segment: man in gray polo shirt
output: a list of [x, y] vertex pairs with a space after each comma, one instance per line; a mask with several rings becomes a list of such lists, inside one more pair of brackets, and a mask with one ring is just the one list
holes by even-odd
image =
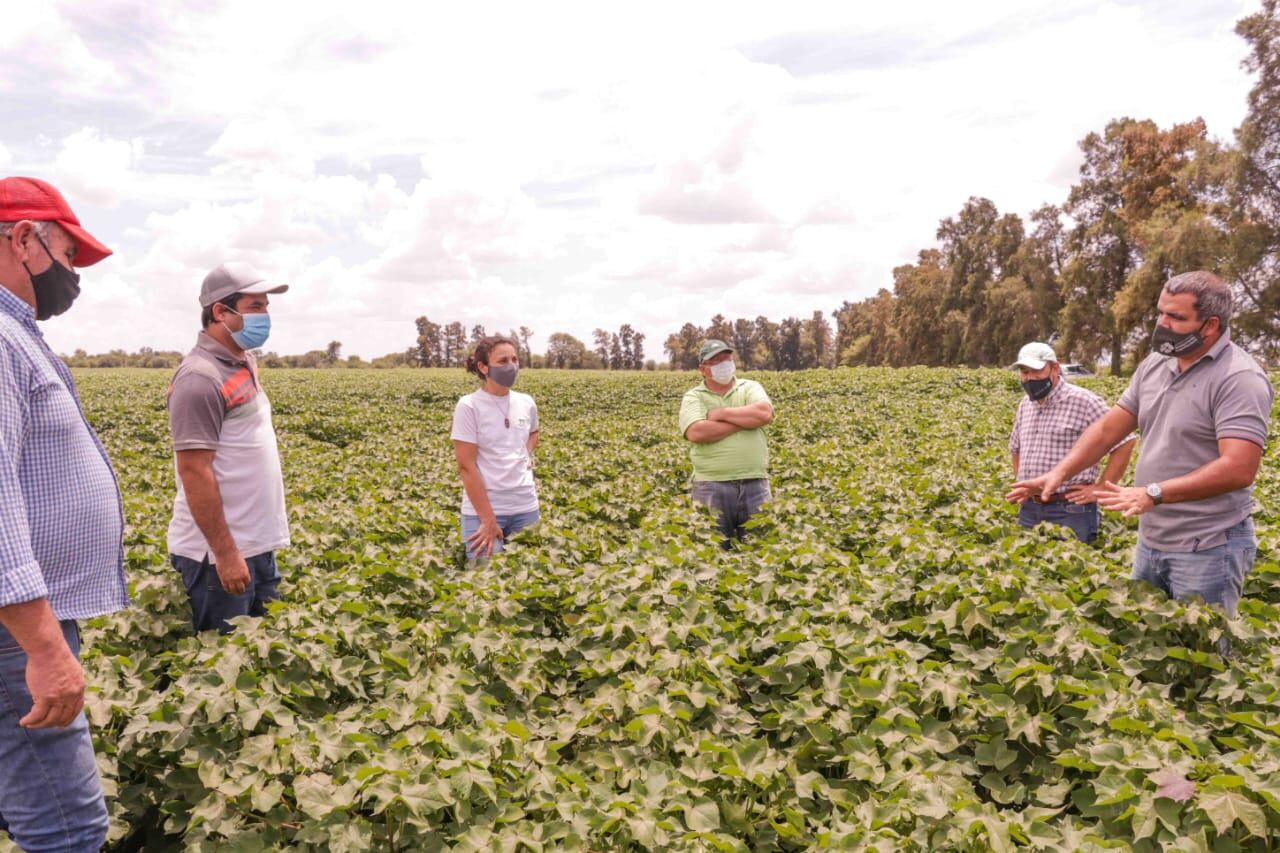
[[1175, 598], [1201, 597], [1235, 615], [1245, 577], [1255, 558], [1252, 487], [1268, 434], [1273, 392], [1269, 379], [1252, 357], [1230, 340], [1228, 325], [1233, 307], [1230, 288], [1214, 274], [1198, 271], [1175, 276], [1166, 283], [1158, 300], [1158, 322], [1152, 338], [1152, 353], [1142, 362], [1118, 403], [1080, 437], [1068, 455], [1046, 475], [1015, 484], [1014, 490], [1047, 497], [1076, 472], [1096, 462], [1111, 444], [1137, 426], [1142, 442], [1133, 488], [1108, 483], [1099, 492], [1098, 503], [1106, 509], [1141, 518], [1133, 578], [1154, 584]]
[[168, 551], [189, 595], [195, 629], [229, 631], [229, 619], [242, 615], [263, 616], [267, 602], [278, 597], [275, 551], [289, 544], [282, 475], [270, 403], [260, 383], [253, 350], [263, 346], [269, 333], [268, 294], [283, 293], [288, 286], [268, 281], [247, 265], [227, 262], [205, 277], [200, 297], [203, 331], [175, 374], [167, 394], [178, 490], [168, 531]]

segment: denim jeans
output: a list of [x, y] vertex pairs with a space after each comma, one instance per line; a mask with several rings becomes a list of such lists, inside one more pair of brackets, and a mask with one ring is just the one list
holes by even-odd
[[[86, 715], [82, 712], [65, 728], [25, 729], [17, 722], [31, 710], [32, 700], [26, 681], [27, 655], [8, 631], [0, 626], [0, 825], [24, 851], [99, 851], [106, 839], [108, 818]], [[61, 623], [66, 643], [78, 658], [80, 643], [76, 622], [68, 620]]]
[[[502, 551], [505, 540], [521, 530], [533, 525], [540, 520], [540, 511], [536, 509], [528, 512], [496, 516], [496, 521], [503, 534], [503, 539], [494, 542], [493, 555]], [[469, 542], [470, 538], [480, 528], [480, 520], [478, 516], [470, 515], [461, 515], [461, 531], [467, 559], [475, 559], [476, 555]]]
[[244, 614], [259, 617], [266, 615], [265, 603], [279, 598], [278, 585], [281, 579], [273, 552], [266, 552], [245, 559], [251, 578], [244, 592], [238, 595], [229, 594], [223, 587], [217, 573], [215, 564], [206, 557], [199, 561], [171, 554], [171, 563], [181, 576], [191, 604], [193, 625], [196, 631], [217, 630], [222, 634], [230, 633], [232, 629], [227, 620]]
[[695, 480], [692, 485], [692, 498], [716, 512], [718, 529], [724, 538], [721, 544], [726, 549], [730, 547], [734, 539], [741, 540], [745, 534], [743, 526], [771, 497], [770, 484], [767, 478], [724, 481]]
[[1041, 522], [1046, 522], [1069, 527], [1080, 541], [1091, 544], [1099, 531], [1100, 517], [1098, 504], [1085, 504], [1079, 505], [1064, 501], [1042, 504], [1029, 499], [1022, 503], [1018, 513], [1018, 523], [1024, 527], [1032, 527]]
[[1135, 555], [1133, 579], [1147, 582], [1157, 587], [1173, 598], [1182, 600], [1199, 595], [1205, 602], [1222, 606], [1229, 616], [1235, 617], [1242, 592], [1244, 578], [1253, 567], [1257, 546], [1252, 518], [1246, 518], [1226, 531], [1227, 541], [1222, 545], [1193, 552], [1170, 552], [1153, 549], [1139, 542]]

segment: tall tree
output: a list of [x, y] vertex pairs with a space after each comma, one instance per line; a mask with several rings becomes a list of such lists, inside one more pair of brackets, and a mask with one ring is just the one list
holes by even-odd
[[827, 367], [831, 366], [829, 359], [831, 347], [831, 328], [822, 311], [815, 311], [810, 319], [804, 322], [803, 338], [804, 364], [809, 367]]
[[1259, 11], [1239, 21], [1235, 31], [1249, 43], [1250, 53], [1243, 66], [1257, 77], [1248, 97], [1247, 115], [1236, 133], [1240, 151], [1239, 169], [1233, 188], [1233, 205], [1238, 214], [1234, 236], [1235, 279], [1240, 293], [1240, 311], [1232, 330], [1274, 359], [1280, 357], [1280, 1], [1264, 0]]
[[443, 363], [445, 367], [465, 364], [467, 346], [466, 329], [460, 321], [453, 321], [444, 328], [443, 337], [445, 350]]
[[637, 331], [633, 333], [632, 342], [632, 353], [633, 363], [632, 368], [635, 370], [640, 370], [644, 368], [644, 350], [643, 343], [646, 337], [644, 333]]
[[[947, 276], [942, 266], [942, 254], [933, 248], [919, 252], [917, 263], [899, 266], [893, 270], [895, 306], [895, 325], [901, 349], [895, 364], [936, 366], [946, 363], [943, 349]], [[843, 340], [840, 350], [842, 357], [851, 340]]]
[[746, 318], [738, 318], [733, 323], [733, 329], [731, 337], [725, 341], [735, 348], [735, 358], [744, 370], [756, 369], [757, 363], [755, 357], [755, 331], [754, 324]]
[[609, 369], [610, 365], [610, 334], [604, 329], [596, 328], [593, 333], [594, 351], [599, 357], [602, 364], [605, 369]]
[[[1195, 207], [1195, 196], [1183, 178], [1206, 138], [1205, 124], [1199, 119], [1162, 131], [1151, 121], [1125, 118], [1109, 122], [1103, 134], [1091, 133], [1080, 143], [1085, 158], [1079, 182], [1072, 188], [1065, 209], [1075, 223], [1066, 241], [1071, 258], [1061, 276], [1065, 306], [1062, 313], [1064, 350], [1091, 361], [1104, 351], [1110, 352], [1111, 371], [1119, 373], [1128, 337], [1143, 321], [1135, 310], [1117, 310], [1117, 298], [1144, 261], [1142, 230], [1157, 216], [1166, 218]], [[1149, 279], [1158, 277], [1149, 269], [1143, 274], [1143, 283], [1132, 288], [1128, 303], [1131, 309], [1140, 303], [1133, 291], [1149, 285]]]
[[711, 320], [706, 330], [706, 337], [721, 340], [727, 342], [732, 335], [732, 326], [722, 314], [717, 314]]
[[896, 305], [894, 295], [885, 289], [881, 289], [876, 296], [855, 303], [845, 302], [834, 313], [837, 320], [839, 348], [835, 354], [837, 364], [848, 365], [886, 366], [896, 364], [901, 348], [895, 324]]
[[610, 342], [608, 351], [609, 356], [608, 369], [625, 369], [625, 364], [621, 339], [619, 333], [613, 333], [610, 337]]
[[992, 329], [984, 323], [989, 307], [989, 288], [1013, 272], [1011, 262], [1023, 240], [1023, 227], [1020, 218], [1012, 214], [1000, 215], [995, 205], [988, 199], [971, 197], [956, 217], [943, 220], [937, 232], [948, 276], [947, 293], [943, 308], [947, 312], [957, 312], [963, 319], [958, 335], [949, 333], [945, 338], [952, 351], [943, 354], [948, 362], [975, 365], [995, 363], [1003, 341], [992, 338]]
[[778, 356], [780, 369], [787, 370], [795, 370], [804, 368], [803, 345], [803, 323], [798, 318], [788, 317], [781, 321], [778, 327]]
[[420, 316], [415, 321], [417, 332], [416, 346], [411, 350], [414, 354], [414, 362], [421, 367], [439, 366], [442, 348], [441, 333], [441, 327], [424, 316]]
[[678, 332], [669, 335], [664, 346], [672, 368], [686, 370], [696, 369], [698, 365], [698, 351], [704, 336], [702, 330], [692, 323], [685, 323]]
[[577, 369], [582, 368], [588, 351], [585, 344], [574, 336], [561, 332], [556, 332], [549, 337], [546, 358], [548, 366], [563, 369]]
[[620, 328], [617, 336], [620, 346], [620, 354], [618, 368], [623, 369], [634, 369], [633, 364], [633, 342], [634, 332], [630, 324], [623, 324]]
[[759, 315], [754, 322], [754, 334], [755, 346], [753, 359], [758, 368], [776, 370], [784, 369], [782, 358], [778, 324], [771, 321], [764, 315]]
[[530, 343], [533, 332], [528, 326], [520, 326], [518, 334], [526, 358], [531, 366], [533, 354]]

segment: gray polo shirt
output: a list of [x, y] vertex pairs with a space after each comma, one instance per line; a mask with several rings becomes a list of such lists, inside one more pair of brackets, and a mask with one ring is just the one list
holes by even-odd
[[[1117, 405], [1137, 416], [1141, 442], [1134, 483], [1141, 486], [1185, 475], [1220, 457], [1218, 440], [1243, 439], [1265, 447], [1274, 393], [1269, 379], [1253, 358], [1224, 335], [1209, 351], [1183, 373], [1176, 358], [1153, 353], [1143, 360]], [[1226, 542], [1225, 531], [1253, 513], [1252, 486], [1208, 498], [1156, 506], [1140, 516], [1139, 537], [1149, 548], [1173, 552], [1190, 552], [1215, 547]]]

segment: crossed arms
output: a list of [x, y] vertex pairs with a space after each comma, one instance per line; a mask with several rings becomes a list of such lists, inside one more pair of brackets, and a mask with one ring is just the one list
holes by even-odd
[[774, 422], [774, 411], [772, 406], [767, 400], [736, 407], [726, 407], [708, 410], [705, 420], [694, 421], [685, 431], [685, 438], [692, 442], [703, 444], [716, 442], [738, 431], [760, 428]]

